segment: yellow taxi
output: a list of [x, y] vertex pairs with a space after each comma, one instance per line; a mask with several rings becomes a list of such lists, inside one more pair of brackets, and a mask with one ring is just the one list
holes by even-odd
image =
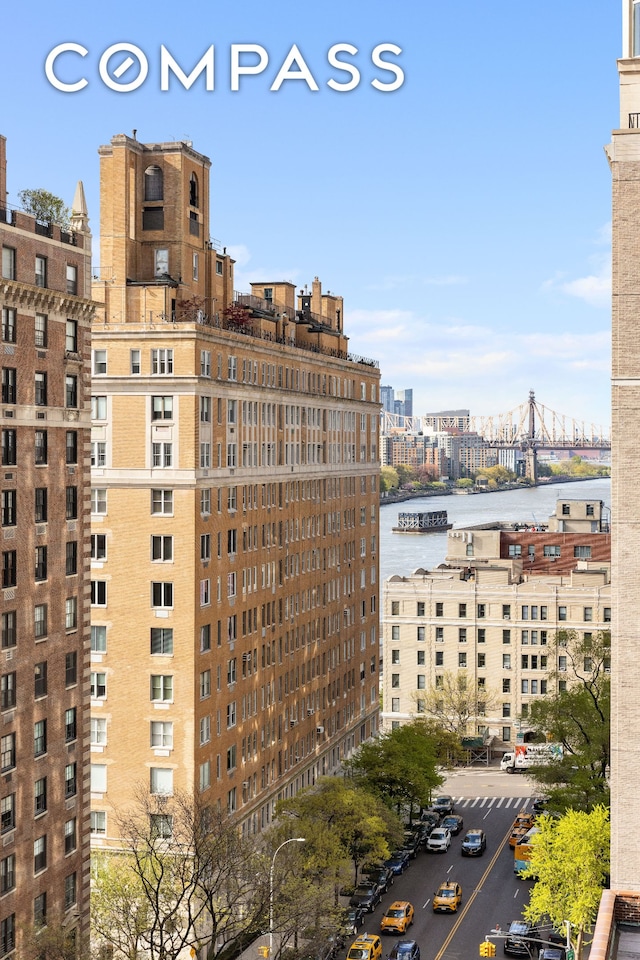
[[409, 901], [395, 901], [389, 907], [381, 920], [381, 932], [400, 933], [404, 934], [413, 922], [414, 918], [414, 907]]
[[434, 895], [433, 904], [433, 912], [449, 912], [453, 913], [457, 912], [462, 900], [462, 888], [456, 881], [447, 881], [442, 883]]
[[525, 811], [521, 811], [517, 816], [514, 822], [509, 839], [509, 844], [511, 848], [515, 848], [521, 837], [528, 832], [535, 823], [535, 816]]
[[347, 956], [347, 960], [381, 960], [382, 954], [382, 941], [378, 935], [363, 934], [354, 941], [349, 950]]

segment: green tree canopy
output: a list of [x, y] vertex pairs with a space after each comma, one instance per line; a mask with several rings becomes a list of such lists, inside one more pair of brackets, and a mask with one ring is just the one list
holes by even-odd
[[569, 810], [560, 818], [544, 815], [536, 820], [539, 831], [533, 838], [530, 864], [522, 873], [522, 877], [538, 879], [531, 890], [529, 903], [523, 911], [526, 919], [532, 922], [549, 919], [555, 930], [564, 931], [564, 921], [570, 922], [578, 960], [581, 956], [585, 934], [595, 921], [601, 896], [609, 871], [610, 822], [607, 807], [598, 804], [589, 812]]
[[549, 685], [556, 692], [531, 704], [529, 720], [534, 729], [551, 741], [562, 743], [564, 750], [563, 758], [547, 765], [530, 768], [529, 773], [550, 798], [549, 808], [558, 811], [573, 809], [589, 811], [596, 805], [609, 803], [608, 775], [610, 758], [610, 633], [602, 632], [584, 636], [572, 631], [560, 631], [555, 635], [550, 661], [563, 664], [567, 669], [551, 671]]
[[353, 865], [355, 882], [362, 863], [381, 861], [388, 857], [392, 847], [399, 843], [402, 836], [402, 825], [380, 799], [362, 789], [353, 781], [335, 777], [327, 777], [318, 781], [315, 786], [301, 792], [295, 797], [280, 803], [277, 808], [277, 816], [287, 834], [291, 834], [291, 822], [296, 821], [296, 835], [305, 837], [304, 854], [306, 869], [319, 877], [333, 877], [338, 885], [345, 880], [342, 868], [347, 860]]
[[43, 222], [54, 222], [64, 229], [68, 229], [70, 222], [70, 212], [63, 200], [48, 191], [41, 188], [35, 189], [25, 189], [18, 192], [18, 197], [25, 211]]
[[348, 765], [358, 784], [396, 809], [426, 806], [430, 803], [433, 790], [444, 781], [438, 770], [438, 765], [443, 759], [441, 745], [433, 728], [418, 720], [402, 725], [398, 728], [362, 744]]
[[399, 479], [397, 471], [392, 466], [384, 466], [381, 468], [380, 479], [380, 488], [381, 492], [386, 492], [393, 489], [397, 489], [399, 485]]

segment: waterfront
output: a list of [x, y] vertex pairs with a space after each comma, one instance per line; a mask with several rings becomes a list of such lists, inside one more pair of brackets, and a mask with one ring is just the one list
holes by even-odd
[[554, 511], [557, 499], [599, 499], [610, 508], [610, 478], [598, 478], [593, 480], [543, 485], [476, 495], [459, 495], [413, 499], [398, 503], [382, 505], [380, 511], [380, 575], [381, 581], [395, 574], [407, 575], [420, 567], [432, 569], [444, 561], [446, 553], [447, 531], [424, 534], [405, 534], [392, 532], [392, 527], [397, 526], [399, 512], [413, 512], [446, 510], [454, 529], [495, 521], [531, 523], [545, 523]]

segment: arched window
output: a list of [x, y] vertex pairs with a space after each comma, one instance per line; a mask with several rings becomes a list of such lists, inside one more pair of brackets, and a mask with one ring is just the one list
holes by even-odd
[[144, 179], [144, 197], [145, 201], [163, 200], [163, 173], [161, 168], [156, 165], [151, 165], [145, 170]]
[[190, 206], [197, 207], [199, 206], [198, 188], [198, 181], [195, 173], [192, 173], [190, 177], [189, 192], [190, 197], [189, 202]]

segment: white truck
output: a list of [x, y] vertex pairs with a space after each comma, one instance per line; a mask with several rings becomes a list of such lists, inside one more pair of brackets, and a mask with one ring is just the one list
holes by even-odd
[[522, 772], [526, 772], [532, 765], [546, 764], [562, 757], [563, 753], [562, 743], [551, 743], [528, 744], [517, 744], [514, 751], [505, 753], [501, 759], [500, 768], [510, 774]]

